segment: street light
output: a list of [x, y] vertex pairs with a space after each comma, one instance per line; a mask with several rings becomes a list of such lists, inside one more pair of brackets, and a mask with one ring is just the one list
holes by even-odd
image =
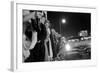
[[66, 23], [66, 19], [63, 18], [61, 21], [64, 25]]
[[61, 28], [62, 24], [65, 24], [66, 23], [66, 19], [64, 18], [62, 18], [60, 24], [60, 35], [61, 33]]

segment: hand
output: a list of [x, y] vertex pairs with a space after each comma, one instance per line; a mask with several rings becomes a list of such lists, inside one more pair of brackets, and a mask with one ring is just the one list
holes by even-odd
[[30, 54], [29, 50], [23, 50], [23, 54], [24, 60], [27, 59], [30, 55]]

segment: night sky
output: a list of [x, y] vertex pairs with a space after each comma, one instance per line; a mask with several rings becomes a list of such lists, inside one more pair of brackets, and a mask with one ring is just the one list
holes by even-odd
[[[88, 30], [89, 33], [91, 33], [91, 14], [89, 13], [82, 13], [68, 12], [58, 12], [48, 11], [47, 13], [48, 19], [51, 23], [51, 28], [54, 28], [59, 34], [61, 31], [61, 35], [68, 37], [71, 36], [78, 36], [78, 32], [82, 30]], [[66, 23], [64, 24], [60, 21], [64, 18], [65, 20], [66, 18]], [[61, 30], [60, 32], [60, 28], [61, 26]]]

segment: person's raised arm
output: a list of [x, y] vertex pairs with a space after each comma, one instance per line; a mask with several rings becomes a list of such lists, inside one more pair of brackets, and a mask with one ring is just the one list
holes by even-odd
[[48, 42], [49, 40], [49, 45], [50, 57], [52, 58], [53, 57], [53, 53], [52, 46], [50, 38], [49, 38]]
[[32, 33], [32, 41], [30, 46], [29, 49], [33, 49], [35, 46], [37, 42], [37, 32], [35, 31], [33, 32]]
[[30, 13], [24, 16], [23, 21], [24, 22], [29, 21], [31, 19], [35, 19], [35, 12], [31, 12], [33, 13]]

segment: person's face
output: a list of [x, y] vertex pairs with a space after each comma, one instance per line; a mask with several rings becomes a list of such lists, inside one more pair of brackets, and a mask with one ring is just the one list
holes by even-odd
[[45, 16], [44, 18], [43, 16], [40, 20], [40, 23], [44, 24], [46, 20]]
[[43, 14], [43, 12], [37, 12], [37, 16], [39, 19], [42, 18]]

